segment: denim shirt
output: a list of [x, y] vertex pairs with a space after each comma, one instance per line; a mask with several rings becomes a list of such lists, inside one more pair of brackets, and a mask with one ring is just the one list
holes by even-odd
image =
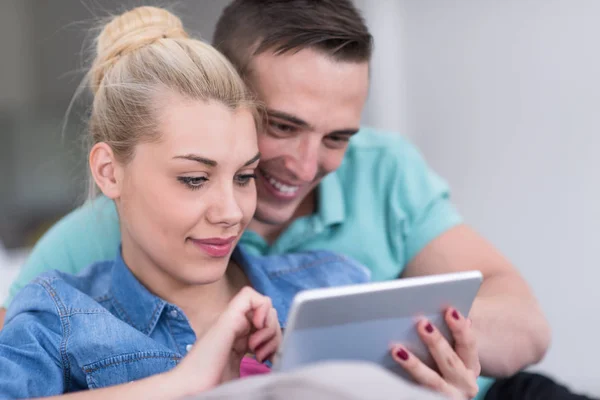
[[[109, 386], [129, 382], [167, 371], [175, 367], [197, 339], [182, 309], [152, 294], [135, 278], [119, 254], [115, 260], [97, 263], [75, 276], [56, 271], [41, 275], [20, 291], [8, 310], [4, 329], [0, 330], [0, 398], [38, 397]], [[255, 256], [248, 254], [238, 247], [232, 257], [244, 270], [252, 285], [258, 292], [271, 297], [283, 328], [294, 295], [304, 289], [366, 282], [370, 279], [368, 269], [347, 257], [324, 251], [316, 251], [276, 256]]]

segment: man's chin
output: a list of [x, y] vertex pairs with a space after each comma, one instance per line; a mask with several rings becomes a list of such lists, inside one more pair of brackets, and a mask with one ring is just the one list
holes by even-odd
[[273, 210], [269, 208], [262, 209], [258, 206], [253, 218], [257, 222], [263, 224], [275, 226], [279, 225], [283, 225], [287, 223], [293, 216], [294, 210], [289, 211], [285, 210]]

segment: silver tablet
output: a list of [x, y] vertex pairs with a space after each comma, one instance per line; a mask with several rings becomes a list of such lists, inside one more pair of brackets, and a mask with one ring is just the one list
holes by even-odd
[[290, 311], [282, 342], [273, 365], [274, 371], [287, 371], [316, 362], [328, 360], [356, 360], [373, 362], [401, 375], [406, 376], [403, 370], [390, 356], [391, 343], [401, 343], [429, 365], [433, 365], [430, 354], [416, 332], [416, 323], [420, 317], [427, 317], [452, 344], [451, 338], [442, 313], [449, 307], [454, 307], [466, 316], [483, 280], [479, 270], [457, 273], [411, 278], [405, 278], [392, 281], [302, 291], [295, 297]]

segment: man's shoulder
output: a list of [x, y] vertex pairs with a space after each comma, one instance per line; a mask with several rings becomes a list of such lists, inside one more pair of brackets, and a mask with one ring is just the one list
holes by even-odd
[[71, 232], [76, 233], [89, 230], [93, 225], [105, 228], [111, 226], [115, 223], [118, 223], [118, 217], [114, 203], [109, 199], [103, 196], [87, 202], [74, 210], [65, 216], [52, 227], [44, 238], [53, 237], [52, 234], [58, 232], [62, 235], [67, 234]]
[[114, 203], [105, 197], [100, 197], [81, 206], [64, 217], [45, 233], [35, 246], [27, 262], [42, 270], [47, 269], [57, 269], [72, 273], [76, 273], [94, 262], [113, 258], [120, 242], [120, 234], [118, 222], [118, 217]]
[[18, 276], [11, 286], [10, 295], [5, 303], [6, 307], [18, 291], [40, 274], [53, 269], [75, 274], [98, 261], [113, 259], [118, 250], [120, 242], [120, 234], [118, 216], [114, 203], [103, 195], [73, 211], [64, 217], [46, 232], [36, 244], [31, 253], [21, 268]]
[[361, 127], [358, 133], [352, 137], [349, 148], [349, 150], [360, 151], [387, 151], [396, 149], [400, 146], [405, 146], [414, 147], [414, 146], [407, 137], [397, 132], [380, 130], [369, 127]]
[[370, 128], [362, 128], [351, 140], [343, 161], [336, 173], [341, 180], [343, 185], [347, 180], [354, 181], [364, 179], [372, 182], [375, 175], [378, 181], [386, 186], [391, 182], [387, 181], [399, 176], [400, 172], [422, 168], [426, 166], [418, 149], [409, 139], [396, 132], [381, 131]]
[[372, 164], [381, 165], [382, 163], [401, 163], [410, 162], [410, 160], [419, 155], [419, 151], [415, 145], [406, 137], [397, 132], [376, 130], [368, 127], [362, 127], [360, 131], [351, 139], [342, 167], [347, 167], [351, 164], [355, 165], [359, 163], [361, 167], [367, 164]]

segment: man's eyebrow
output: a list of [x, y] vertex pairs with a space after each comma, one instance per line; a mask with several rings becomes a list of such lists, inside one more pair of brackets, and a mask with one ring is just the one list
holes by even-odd
[[215, 167], [217, 166], [217, 162], [213, 160], [194, 154], [187, 154], [185, 155], [181, 155], [173, 157], [175, 159], [184, 159], [201, 163], [211, 167]]
[[[300, 127], [311, 130], [315, 129], [307, 122], [291, 114], [281, 111], [270, 109], [266, 111], [268, 117], [274, 117], [288, 122]], [[346, 128], [337, 130], [327, 133], [329, 135], [338, 135], [351, 136], [355, 134], [359, 131], [359, 128]]]
[[285, 112], [276, 110], [268, 109], [266, 112], [268, 117], [273, 117], [284, 120], [293, 124], [307, 129], [312, 130], [313, 128], [309, 123], [305, 121], [300, 118]]
[[350, 128], [346, 129], [336, 130], [334, 131], [329, 133], [328, 135], [335, 135], [352, 136], [358, 133], [359, 132], [359, 128]]

